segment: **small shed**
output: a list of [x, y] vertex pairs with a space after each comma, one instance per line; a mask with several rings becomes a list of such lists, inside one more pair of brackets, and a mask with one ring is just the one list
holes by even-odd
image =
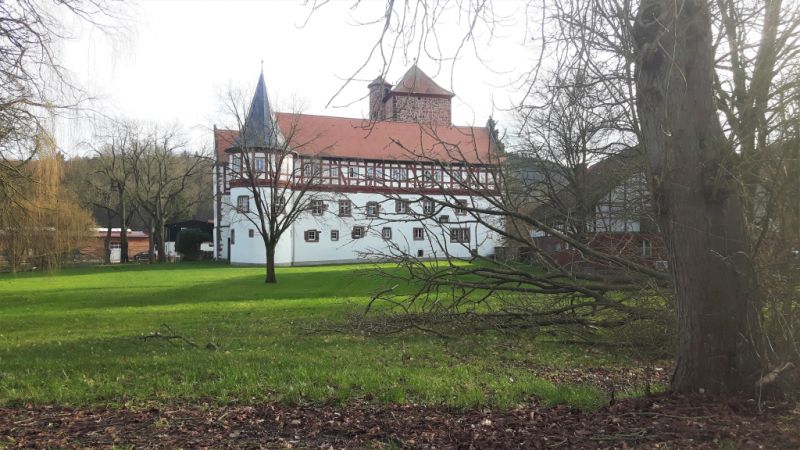
[[176, 242], [178, 234], [182, 229], [188, 229], [193, 228], [201, 230], [208, 233], [209, 236], [212, 236], [214, 226], [212, 222], [200, 220], [186, 220], [182, 221], [174, 222], [165, 225], [165, 242]]

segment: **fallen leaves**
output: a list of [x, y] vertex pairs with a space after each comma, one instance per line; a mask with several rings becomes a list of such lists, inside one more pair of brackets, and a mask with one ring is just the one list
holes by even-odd
[[418, 405], [380, 405], [364, 402], [341, 406], [294, 406], [274, 404], [243, 406], [173, 405], [168, 408], [122, 409], [76, 409], [52, 406], [33, 408], [0, 408], [0, 447], [17, 448], [42, 447], [99, 447], [122, 446], [182, 448], [210, 447], [217, 448], [365, 448], [411, 447], [416, 448], [613, 448], [657, 448], [717, 448], [723, 443], [735, 447], [800, 448], [800, 419], [795, 402], [773, 403], [760, 414], [757, 403], [748, 400], [660, 395], [654, 398], [626, 400], [595, 412], [585, 412], [565, 406], [549, 408], [530, 403], [509, 411], [455, 411], [451, 409]]

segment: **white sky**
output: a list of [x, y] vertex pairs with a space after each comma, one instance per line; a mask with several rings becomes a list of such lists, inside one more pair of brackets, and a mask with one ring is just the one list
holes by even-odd
[[[113, 39], [95, 30], [63, 45], [63, 61], [76, 81], [99, 100], [97, 108], [108, 115], [164, 124], [177, 123], [189, 133], [194, 146], [211, 148], [211, 126], [230, 126], [232, 122], [223, 112], [219, 95], [230, 87], [243, 89], [251, 96], [263, 61], [268, 90], [276, 109], [288, 109], [299, 99], [305, 113], [363, 118], [367, 115], [366, 84], [380, 73], [381, 61], [372, 60], [359, 78], [326, 106], [346, 78], [365, 61], [382, 25], [359, 26], [355, 23], [381, 17], [386, 0], [363, 0], [357, 11], [350, 10], [355, 0], [335, 0], [313, 14], [304, 27], [310, 7], [297, 0], [243, 1], [143, 1], [134, 9], [130, 32]], [[538, 54], [525, 46], [524, 22], [518, 19], [526, 14], [515, 1], [497, 1], [497, 12], [515, 19], [496, 31], [491, 42], [487, 46], [485, 30], [478, 40], [480, 56], [489, 60], [490, 70], [469, 51], [458, 61], [451, 78], [450, 66], [440, 66], [429, 58], [420, 57], [418, 65], [439, 84], [456, 93], [453, 103], [453, 122], [458, 125], [484, 125], [490, 114], [501, 121], [501, 127], [510, 125], [510, 115], [505, 111], [519, 95], [510, 85]], [[62, 147], [69, 154], [82, 154], [76, 143], [91, 137], [91, 121], [59, 122], [56, 132]], [[439, 36], [446, 53], [458, 43], [458, 16], [454, 14]], [[401, 55], [395, 56], [387, 78], [389, 82], [397, 81], [414, 60], [412, 53], [407, 60]]]

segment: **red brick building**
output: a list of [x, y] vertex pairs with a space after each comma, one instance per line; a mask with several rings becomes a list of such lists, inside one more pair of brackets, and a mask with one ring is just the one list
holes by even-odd
[[[81, 252], [84, 256], [101, 261], [104, 260], [105, 241], [108, 235], [107, 228], [97, 228], [93, 238]], [[149, 236], [146, 232], [128, 230], [127, 234], [128, 246], [128, 254], [130, 259], [139, 252], [145, 252], [149, 250]], [[120, 238], [121, 230], [118, 228], [112, 228], [110, 239], [111, 259], [111, 263], [119, 263], [121, 255], [121, 243]]]

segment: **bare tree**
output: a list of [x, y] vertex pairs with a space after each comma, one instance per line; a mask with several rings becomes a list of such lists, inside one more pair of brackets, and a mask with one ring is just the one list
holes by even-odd
[[102, 30], [110, 30], [117, 11], [103, 0], [59, 0], [48, 4], [31, 0], [18, 0], [0, 3], [0, 71], [3, 80], [0, 84], [0, 191], [5, 195], [17, 194], [14, 181], [24, 173], [20, 166], [33, 156], [29, 153], [36, 148], [34, 144], [40, 129], [48, 129], [47, 122], [52, 115], [68, 110], [75, 110], [86, 98], [85, 94], [72, 83], [60, 62], [56, 49], [58, 43], [68, 37], [64, 24], [64, 17], [72, 17]]
[[314, 144], [315, 136], [301, 133], [297, 114], [286, 114], [282, 127], [278, 125], [270, 105], [262, 72], [253, 98], [245, 108], [241, 95], [231, 90], [226, 93], [223, 103], [229, 114], [234, 118], [238, 132], [235, 145], [229, 151], [231, 163], [231, 187], [244, 187], [249, 195], [230, 200], [235, 219], [251, 223], [262, 240], [265, 248], [265, 283], [277, 283], [275, 268], [276, 249], [281, 238], [301, 214], [310, 212], [317, 206], [311, 194], [322, 176], [322, 168], [317, 158], [302, 154], [305, 148]]
[[[97, 163], [91, 182], [96, 182], [91, 189], [102, 194], [109, 193], [109, 197], [101, 196], [101, 202], [109, 211], [113, 210], [120, 225], [120, 262], [125, 263], [129, 260], [127, 235], [128, 227], [136, 213], [134, 205], [135, 197], [134, 189], [135, 185], [132, 166], [131, 152], [136, 143], [139, 131], [137, 125], [120, 121], [108, 122], [103, 131], [96, 136], [94, 141], [90, 146], [96, 155]], [[106, 241], [110, 240], [111, 230], [109, 226]]]
[[197, 201], [209, 200], [192, 191], [196, 187], [192, 182], [194, 177], [208, 172], [207, 160], [200, 153], [188, 154], [186, 141], [177, 128], [139, 127], [140, 132], [127, 155], [134, 187], [132, 194], [139, 212], [150, 226], [150, 254], [158, 254], [158, 261], [162, 262], [166, 261], [164, 230], [168, 220], [180, 217], [188, 212]]
[[97, 157], [88, 157], [84, 158], [74, 158], [67, 161], [65, 179], [65, 184], [68, 189], [75, 194], [78, 200], [83, 207], [93, 211], [97, 222], [104, 225], [106, 229], [106, 234], [104, 238], [104, 244], [103, 261], [108, 265], [111, 261], [111, 235], [119, 204], [115, 199], [116, 195], [112, 190], [110, 181], [98, 167], [103, 161]]
[[[767, 160], [770, 148], [792, 148], [794, 143], [780, 123], [796, 120], [797, 112], [790, 106], [796, 91], [797, 6], [780, 1], [626, 0], [558, 0], [544, 3], [528, 2], [529, 9], [539, 10], [541, 19], [528, 21], [540, 47], [540, 60], [526, 74], [527, 93], [536, 88], [543, 68], [564, 74], [579, 69], [609, 94], [608, 103], [625, 111], [617, 117], [622, 141], [639, 146], [647, 157], [643, 166], [651, 186], [656, 217], [669, 247], [681, 343], [672, 387], [680, 391], [727, 392], [752, 388], [768, 362], [762, 343], [766, 337], [761, 326], [763, 289], [758, 282], [753, 236], [769, 228], [762, 195], [771, 184], [764, 176], [763, 164], [752, 164], [753, 159]], [[424, 54], [436, 40], [435, 21], [449, 6], [467, 17], [460, 40], [469, 44], [476, 36], [476, 27], [491, 29], [499, 23], [490, 2], [419, 1], [389, 2], [381, 19], [384, 26], [368, 59], [377, 54], [385, 69], [397, 51]], [[508, 195], [494, 205], [514, 224], [525, 223], [558, 237], [584, 254], [625, 269], [625, 278], [645, 276], [665, 281], [665, 274], [656, 274], [619, 255], [605, 255], [513, 207], [516, 196]], [[556, 293], [565, 287], [525, 275], [536, 287], [530, 294]], [[472, 288], [498, 286], [498, 278], [486, 277], [486, 283], [472, 282]], [[500, 186], [519, 186], [501, 176]], [[434, 59], [446, 60], [450, 54], [434, 54]], [[547, 262], [545, 253], [537, 252], [537, 259]], [[516, 274], [505, 281], [520, 282]], [[574, 275], [563, 273], [562, 278], [573, 279]], [[427, 284], [429, 291], [440, 284]], [[491, 213], [472, 210], [474, 215]], [[466, 47], [459, 44], [455, 54]], [[519, 240], [525, 233], [514, 233]]]
[[761, 332], [758, 321], [761, 302], [753, 262], [748, 255], [749, 246], [741, 197], [738, 196], [734, 149], [726, 139], [718, 119], [714, 96], [714, 58], [709, 5], [704, 1], [646, 1], [642, 2], [637, 19], [636, 32], [639, 53], [637, 90], [643, 142], [651, 168], [656, 210], [668, 245], [673, 266], [680, 334], [680, 342], [673, 388], [680, 391], [728, 392], [752, 388], [763, 371], [758, 355]]

